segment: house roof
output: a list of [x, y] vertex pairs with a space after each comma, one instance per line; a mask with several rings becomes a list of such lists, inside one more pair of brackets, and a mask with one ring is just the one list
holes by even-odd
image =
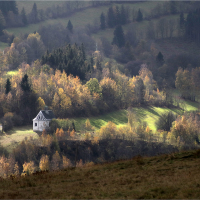
[[52, 110], [41, 110], [42, 113], [46, 119], [51, 119], [56, 118]]
[[43, 121], [46, 120], [50, 120], [54, 118], [56, 118], [52, 110], [41, 110], [38, 114], [33, 120], [39, 120]]

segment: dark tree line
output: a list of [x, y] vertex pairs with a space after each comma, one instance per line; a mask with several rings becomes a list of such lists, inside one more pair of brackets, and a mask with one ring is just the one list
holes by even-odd
[[83, 43], [79, 48], [76, 44], [72, 46], [69, 43], [67, 46], [63, 48], [59, 48], [50, 53], [47, 50], [46, 54], [42, 56], [42, 64], [48, 64], [54, 69], [58, 69], [62, 71], [64, 70], [68, 75], [71, 74], [74, 76], [79, 76], [80, 79], [83, 80], [85, 79], [85, 73], [90, 70], [90, 66], [91, 65], [87, 64], [86, 59], [85, 49]]
[[[19, 102], [17, 104], [12, 102], [12, 104], [10, 108], [10, 112], [7, 112], [0, 120], [0, 121], [3, 125], [4, 131], [6, 131], [10, 129], [12, 129], [13, 126], [17, 126], [29, 124], [31, 123], [33, 118], [36, 116], [37, 112], [37, 96], [35, 92], [33, 91], [27, 74], [25, 74], [22, 79], [19, 85], [20, 85], [22, 92], [19, 98]], [[12, 91], [10, 79], [7, 79], [5, 86], [5, 92], [6, 96], [5, 101], [6, 101], [14, 95], [14, 92]], [[0, 110], [4, 109], [1, 104]]]
[[195, 41], [200, 42], [200, 8], [199, 8], [192, 12], [188, 12], [190, 13], [188, 14], [185, 22], [184, 23], [184, 19], [182, 15], [180, 17], [180, 25], [185, 27], [185, 37], [188, 39]]
[[[129, 13], [127, 7], [125, 10], [124, 5], [121, 5], [120, 9], [118, 6], [112, 7], [109, 8], [107, 14], [107, 26], [110, 28], [112, 28], [116, 26], [117, 25], [123, 25], [127, 24], [129, 16]], [[102, 28], [102, 24], [106, 24], [105, 21], [105, 17], [102, 16], [102, 13], [100, 18], [101, 26]]]
[[0, 1], [0, 9], [5, 17], [9, 11], [13, 11], [14, 14], [18, 14], [18, 9], [15, 1]]

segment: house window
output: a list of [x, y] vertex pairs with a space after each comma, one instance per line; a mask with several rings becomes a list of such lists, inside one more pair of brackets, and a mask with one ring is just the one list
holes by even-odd
[[35, 123], [35, 126], [37, 126], [37, 123]]

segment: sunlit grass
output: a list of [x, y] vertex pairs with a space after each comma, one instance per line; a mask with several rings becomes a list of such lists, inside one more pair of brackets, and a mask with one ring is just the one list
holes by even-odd
[[33, 127], [31, 126], [23, 126], [21, 127], [15, 127], [11, 130], [7, 132], [1, 136], [0, 137], [0, 142], [2, 146], [6, 147], [6, 149], [10, 152], [18, 143], [22, 141], [26, 138], [28, 139], [28, 138], [32, 137], [34, 140], [34, 138], [38, 138], [38, 134], [34, 132], [33, 131]]
[[18, 72], [18, 70], [11, 70], [13, 71], [8, 71], [7, 74], [9, 76], [13, 76], [17, 74]]

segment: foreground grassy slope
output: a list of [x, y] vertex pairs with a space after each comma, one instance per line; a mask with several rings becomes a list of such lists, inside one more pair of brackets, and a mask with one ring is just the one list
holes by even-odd
[[38, 198], [47, 199], [59, 198], [72, 199], [120, 199], [122, 198], [133, 199], [186, 199], [199, 198], [200, 194], [200, 151], [190, 151], [179, 153], [146, 158], [138, 157], [131, 160], [123, 161], [117, 161], [113, 163], [100, 164], [88, 167], [71, 168], [60, 171], [46, 173], [35, 176], [31, 175], [26, 177], [18, 177], [13, 180], [2, 180], [0, 183], [0, 198], [3, 199], [23, 198], [40, 199]]

